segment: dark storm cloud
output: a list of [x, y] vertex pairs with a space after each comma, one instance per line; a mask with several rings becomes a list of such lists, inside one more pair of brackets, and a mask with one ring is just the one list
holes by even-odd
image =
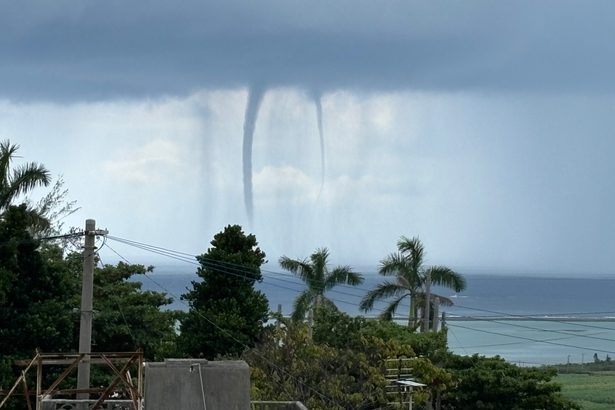
[[270, 1], [185, 1], [181, 2], [71, 1], [42, 2], [24, 0], [0, 3], [0, 95], [17, 100], [46, 99], [54, 100], [95, 99], [181, 94], [204, 88], [224, 88], [257, 84], [264, 86], [295, 86], [319, 92], [340, 88], [375, 90], [419, 89], [424, 90], [495, 90], [598, 92], [612, 92], [615, 57], [611, 19], [615, 6], [612, 2], [533, 1], [505, 2], [480, 1], [428, 3], [401, 1]]

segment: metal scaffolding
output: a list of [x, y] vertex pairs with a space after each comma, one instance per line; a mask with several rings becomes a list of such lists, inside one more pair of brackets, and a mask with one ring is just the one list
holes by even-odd
[[[76, 354], [68, 354], [60, 353], [46, 354], [38, 352], [32, 360], [15, 362], [17, 366], [25, 367], [12, 387], [5, 395], [0, 404], [1, 409], [12, 395], [24, 395], [28, 410], [33, 410], [31, 396], [35, 396], [35, 410], [43, 410], [61, 408], [76, 408], [94, 410], [110, 408], [134, 410], [141, 410], [143, 398], [143, 354], [140, 350], [136, 352]], [[75, 389], [61, 387], [62, 384], [83, 362], [101, 366], [106, 372], [107, 383], [99, 388]], [[43, 386], [45, 374], [44, 368], [49, 366], [66, 367], [47, 388]], [[28, 385], [28, 373], [36, 368], [36, 382], [35, 393]], [[84, 394], [90, 395], [90, 399], [71, 399]], [[23, 388], [23, 393], [17, 393], [20, 384]], [[135, 379], [131, 374], [131, 370], [137, 375]]]

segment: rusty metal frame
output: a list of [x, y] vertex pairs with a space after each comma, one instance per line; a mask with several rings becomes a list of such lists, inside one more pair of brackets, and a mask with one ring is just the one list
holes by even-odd
[[[83, 354], [64, 354], [60, 353], [44, 354], [37, 351], [35, 357], [28, 361], [21, 360], [15, 362], [19, 366], [26, 366], [20, 376], [6, 396], [0, 403], [1, 409], [12, 394], [18, 394], [14, 392], [21, 383], [24, 387], [24, 394], [28, 410], [32, 410], [30, 398], [35, 393], [28, 389], [26, 377], [28, 371], [36, 365], [36, 410], [41, 410], [43, 397], [51, 395], [75, 395], [79, 393], [87, 393], [99, 395], [90, 410], [98, 410], [120, 382], [126, 389], [134, 410], [141, 410], [143, 395], [143, 351], [129, 352], [97, 353]], [[110, 369], [115, 376], [111, 382], [105, 388], [75, 389], [56, 389], [85, 358], [89, 360], [91, 364], [102, 365]], [[68, 366], [65, 370], [57, 377], [49, 387], [43, 389], [43, 367], [52, 366]], [[136, 386], [132, 381], [129, 369], [136, 364], [137, 370], [137, 381]], [[118, 364], [123, 366], [118, 370]]]
[[116, 375], [116, 376], [102, 394], [94, 405], [91, 410], [97, 410], [100, 406], [108, 397], [117, 384], [120, 381], [127, 387], [135, 410], [139, 410], [139, 397], [141, 397], [141, 393], [135, 390], [130, 379], [130, 373], [127, 371], [131, 364], [134, 364], [135, 360], [139, 360], [139, 354], [142, 358], [142, 353], [136, 352], [126, 363], [121, 370], [118, 371], [114, 364], [103, 354], [101, 354], [101, 358], [103, 359]]
[[24, 395], [26, 400], [26, 403], [28, 410], [32, 410], [32, 406], [30, 398], [30, 393], [28, 388], [27, 381], [25, 375], [26, 374], [22, 371], [23, 378], [22, 379], [24, 391]]
[[21, 372], [21, 374], [16, 381], [5, 397], [0, 403], [0, 408], [2, 408], [17, 388], [21, 382], [25, 383], [26, 374], [38, 359], [40, 354], [37, 352], [34, 358], [27, 364], [26, 369]]

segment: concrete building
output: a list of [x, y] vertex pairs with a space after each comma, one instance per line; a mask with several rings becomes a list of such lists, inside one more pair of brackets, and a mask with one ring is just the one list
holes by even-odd
[[144, 408], [148, 410], [167, 410], [171, 409], [192, 410], [213, 410], [217, 409], [236, 410], [250, 410], [250, 369], [244, 361], [210, 361], [199, 359], [170, 359], [162, 362], [145, 363], [145, 371]]

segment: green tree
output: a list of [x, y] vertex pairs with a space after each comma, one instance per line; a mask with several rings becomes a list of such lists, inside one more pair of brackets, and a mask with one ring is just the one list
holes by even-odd
[[175, 344], [176, 340], [175, 323], [178, 313], [173, 311], [164, 311], [164, 307], [173, 301], [163, 293], [152, 291], [143, 291], [141, 282], [134, 280], [134, 277], [152, 272], [154, 268], [120, 262], [116, 265], [105, 265], [100, 268], [96, 268], [94, 274], [94, 289], [93, 302], [95, 314], [93, 322], [93, 342], [95, 351], [112, 352], [135, 351], [142, 348], [146, 360], [161, 360], [175, 353]]
[[78, 303], [79, 276], [63, 258], [63, 250], [56, 246], [41, 247], [39, 242], [32, 237], [29, 228], [32, 224], [33, 215], [24, 204], [18, 206], [10, 206], [4, 210], [0, 219], [0, 385], [5, 388], [12, 385], [16, 377], [11, 365], [15, 359], [32, 359], [37, 348], [47, 352], [74, 350], [75, 325], [78, 315], [74, 310]]
[[11, 206], [5, 210], [0, 221], [0, 275], [3, 284], [0, 299], [0, 353], [5, 354], [20, 353], [31, 357], [36, 347], [48, 351], [70, 348], [73, 336], [73, 308], [75, 304], [79, 278], [63, 263], [61, 250], [56, 247], [41, 248], [39, 242], [33, 239], [28, 230], [32, 217], [25, 205]]
[[556, 376], [556, 370], [552, 368], [522, 368], [509, 363], [499, 357], [491, 358], [476, 355], [472, 356], [460, 356], [451, 354], [446, 363], [446, 368], [454, 374], [457, 381], [457, 387], [443, 394], [442, 409], [471, 410], [477, 409], [494, 410], [520, 410], [524, 409], [565, 410], [579, 409], [579, 407], [561, 395], [561, 386], [551, 380]]
[[76, 205], [77, 201], [68, 199], [68, 189], [64, 187], [65, 181], [60, 175], [48, 192], [33, 206], [29, 201], [25, 201], [29, 208], [33, 209], [35, 213], [39, 215], [36, 221], [36, 225], [32, 227], [32, 232], [39, 237], [56, 235], [60, 235], [64, 226], [63, 219], [81, 209]]
[[237, 356], [247, 347], [254, 346], [259, 337], [268, 318], [268, 301], [263, 293], [254, 289], [255, 282], [263, 279], [259, 268], [265, 261], [265, 254], [259, 247], [254, 234], [246, 235], [239, 225], [229, 225], [221, 232], [215, 235], [207, 252], [197, 257], [200, 264], [197, 273], [201, 281], [192, 281], [193, 289], [182, 297], [189, 302], [190, 309], [181, 320], [181, 331], [179, 339], [179, 348], [183, 354], [195, 357], [200, 356], [211, 359], [220, 355]]
[[[15, 359], [27, 359], [32, 357], [36, 349], [46, 352], [59, 352], [74, 351], [77, 346], [82, 264], [82, 255], [74, 253], [65, 256], [62, 248], [34, 239], [30, 231], [33, 215], [26, 205], [10, 206], [2, 213], [0, 220], [0, 356], [5, 366], [0, 372], [9, 378], [0, 381], [3, 386], [11, 385], [13, 375], [9, 364]], [[142, 291], [140, 282], [128, 280], [135, 275], [143, 274], [149, 270], [140, 265], [130, 265], [120, 262], [117, 266], [107, 265], [94, 271], [94, 290], [93, 351], [131, 351], [141, 348], [148, 359], [160, 359], [173, 349], [175, 334], [175, 312], [161, 311], [171, 301], [160, 292]]]
[[[408, 326], [414, 328], [418, 325], [417, 312], [420, 300], [425, 301], [424, 288], [427, 278], [431, 277], [431, 283], [449, 288], [459, 292], [466, 288], [466, 283], [464, 277], [445, 266], [424, 266], [424, 247], [418, 238], [409, 239], [403, 235], [397, 243], [398, 252], [391, 254], [381, 261], [379, 273], [387, 277], [391, 276], [395, 277], [395, 281], [386, 280], [367, 293], [361, 302], [360, 307], [362, 311], [369, 311], [373, 309], [376, 302], [382, 300], [386, 300], [390, 303], [381, 315], [383, 319], [390, 320], [400, 304], [405, 298], [410, 298], [410, 305], [408, 315]], [[452, 304], [449, 299], [441, 295], [431, 294], [430, 303], [437, 298], [442, 301]]]
[[392, 377], [391, 368], [411, 366], [413, 377], [428, 386], [418, 392], [415, 398], [415, 402], [426, 401], [430, 397], [437, 401], [441, 394], [454, 385], [450, 372], [442, 368], [442, 364], [448, 356], [446, 332], [415, 333], [406, 326], [400, 325], [394, 322], [377, 319], [368, 319], [360, 316], [352, 317], [345, 313], [326, 308], [319, 308], [316, 312], [316, 318], [314, 330], [314, 343], [342, 349], [346, 348], [363, 353], [374, 366], [385, 366], [385, 361], [388, 371], [380, 370]]
[[360, 339], [373, 337], [387, 341], [394, 341], [405, 346], [409, 346], [416, 355], [426, 357], [435, 362], [441, 362], [448, 354], [446, 332], [417, 333], [406, 327], [393, 322], [380, 319], [369, 319], [362, 316], [352, 316], [340, 311], [324, 307], [316, 310], [314, 330], [314, 342], [340, 348], [345, 347], [356, 349], [360, 349]]
[[[391, 408], [388, 402], [396, 400], [387, 394], [387, 368], [392, 365], [387, 359], [404, 358], [404, 363], [411, 366], [413, 375], [419, 380], [429, 385], [428, 389], [416, 392], [414, 398], [417, 405], [427, 400], [430, 392], [444, 390], [452, 385], [452, 374], [433, 365], [428, 358], [419, 358], [407, 340], [425, 335], [410, 334], [407, 328], [398, 326], [392, 332], [392, 323], [351, 317], [330, 307], [325, 306], [317, 308], [313, 339], [309, 335], [309, 330], [303, 322], [284, 321], [277, 327], [269, 331], [263, 341], [242, 356], [252, 368], [252, 397], [261, 400], [300, 400], [310, 409], [364, 409]], [[382, 332], [378, 327], [386, 327]]]
[[0, 143], [0, 211], [7, 209], [19, 196], [39, 186], [47, 186], [51, 180], [49, 172], [43, 165], [31, 162], [12, 168], [12, 163], [20, 146], [11, 144], [9, 140], [5, 140]]
[[304, 320], [307, 312], [308, 316], [309, 328], [313, 328], [313, 317], [314, 309], [324, 305], [335, 307], [334, 303], [325, 296], [325, 292], [331, 290], [336, 286], [344, 284], [354, 286], [361, 284], [364, 280], [361, 274], [355, 272], [348, 266], [338, 266], [331, 270], [328, 267], [328, 261], [329, 253], [326, 248], [321, 248], [316, 250], [308, 259], [300, 260], [296, 260], [283, 256], [279, 259], [279, 263], [282, 268], [292, 273], [304, 281], [307, 287], [296, 299], [294, 303], [294, 310], [292, 316], [294, 321]]
[[[82, 256], [78, 254], [65, 254], [65, 249], [51, 242], [37, 240], [40, 236], [60, 232], [61, 218], [75, 211], [75, 202], [66, 200], [67, 192], [60, 177], [49, 193], [34, 206], [25, 195], [19, 207], [11, 204], [33, 188], [49, 184], [49, 174], [43, 166], [31, 163], [12, 169], [11, 163], [19, 147], [6, 141], [0, 143], [0, 387], [5, 388], [13, 384], [16, 374], [12, 363], [17, 359], [30, 359], [37, 348], [44, 352], [59, 352], [74, 351], [77, 345], [82, 265]], [[119, 263], [116, 267], [108, 265], [95, 271], [94, 306], [95, 312], [93, 324], [94, 350], [105, 351], [133, 350], [143, 348], [146, 357], [152, 359], [162, 358], [175, 349], [175, 313], [160, 311], [171, 300], [161, 293], [141, 291], [140, 283], [128, 280], [134, 275], [147, 272], [143, 266]], [[14, 401], [11, 408], [21, 408], [19, 401]]]
[[244, 353], [243, 358], [250, 365], [252, 374], [252, 400], [300, 401], [312, 410], [332, 410], [381, 408], [387, 401], [385, 390], [386, 381], [380, 363], [374, 367], [361, 351], [311, 343], [307, 327], [303, 324], [295, 324], [273, 332], [254, 348]]

